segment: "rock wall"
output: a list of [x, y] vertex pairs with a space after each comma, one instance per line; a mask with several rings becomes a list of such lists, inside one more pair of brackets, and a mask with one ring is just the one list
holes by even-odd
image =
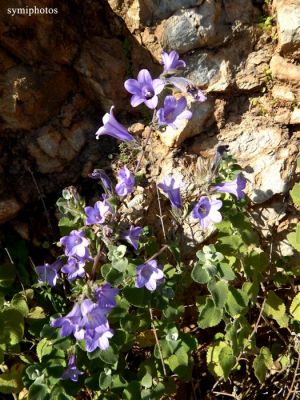
[[[105, 1], [91, 0], [84, 1], [26, 0], [0, 0], [0, 200], [0, 224], [15, 217], [24, 206], [47, 194], [60, 191], [64, 186], [76, 183], [80, 176], [85, 176], [96, 166], [103, 166], [108, 162], [107, 154], [113, 151], [114, 142], [106, 138], [100, 146], [95, 140], [94, 133], [101, 124], [103, 114], [114, 104], [120, 109], [128, 107], [127, 94], [123, 87], [123, 83], [129, 73], [135, 73], [145, 64], [153, 67], [151, 56], [132, 36], [121, 19], [115, 15]], [[7, 13], [9, 8], [48, 7], [58, 9], [58, 14], [31, 15]]]
[[[101, 123], [101, 117], [113, 103], [120, 109], [128, 110], [128, 97], [123, 87], [125, 77], [134, 76], [141, 67], [147, 67], [155, 73], [159, 70], [160, 52], [164, 49], [178, 51], [188, 66], [185, 74], [208, 94], [207, 103], [193, 104], [194, 118], [178, 131], [168, 130], [160, 135], [162, 158], [181, 145], [188, 152], [207, 158], [219, 142], [229, 143], [232, 152], [246, 170], [249, 193], [254, 203], [267, 205], [275, 198], [287, 192], [294, 178], [295, 160], [299, 153], [300, 95], [300, 0], [274, 0], [268, 7], [264, 1], [238, 0], [142, 0], [70, 1], [38, 0], [34, 5], [58, 7], [60, 13], [55, 16], [9, 16], [5, 11], [7, 5], [5, 0], [0, 0], [1, 13], [0, 18], [0, 68], [2, 77], [0, 83], [1, 158], [0, 163], [0, 223], [13, 218], [25, 204], [38, 197], [34, 177], [43, 193], [48, 193], [76, 181], [80, 175], [86, 175], [93, 167], [105, 164], [105, 154], [111, 151], [111, 142], [104, 138], [100, 147], [94, 139], [94, 133]], [[14, 0], [10, 6], [31, 5], [31, 0]], [[122, 120], [129, 126], [128, 116]], [[149, 159], [159, 158], [158, 153]]]

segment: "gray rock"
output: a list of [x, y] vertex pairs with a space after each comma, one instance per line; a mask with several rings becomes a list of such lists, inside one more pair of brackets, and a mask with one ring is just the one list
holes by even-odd
[[[229, 135], [222, 135], [222, 140], [230, 145], [230, 150], [244, 169], [244, 174], [249, 183], [248, 188], [248, 195], [254, 203], [262, 203], [270, 199], [274, 195], [288, 192], [290, 182], [295, 168], [295, 159], [297, 155], [297, 149], [294, 145], [290, 144], [288, 138], [279, 127], [274, 126], [264, 127], [258, 121], [249, 120], [237, 126], [231, 127]], [[232, 137], [232, 142], [229, 141]]]
[[178, 11], [166, 21], [163, 34], [161, 38], [161, 43], [164, 48], [170, 50], [175, 50], [182, 54], [191, 50], [207, 46], [218, 46], [224, 41], [224, 29], [219, 24], [221, 16], [221, 4], [211, 1], [207, 1], [199, 7]]
[[300, 58], [300, 52], [299, 48], [300, 44], [300, 0], [277, 0], [275, 3], [277, 14], [277, 21], [279, 45], [279, 49], [282, 54], [287, 55], [291, 55], [295, 58]]

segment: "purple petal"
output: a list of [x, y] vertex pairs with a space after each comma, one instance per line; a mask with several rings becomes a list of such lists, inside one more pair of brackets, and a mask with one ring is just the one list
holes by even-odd
[[141, 86], [139, 82], [137, 80], [133, 79], [129, 79], [125, 81], [124, 86], [127, 91], [132, 94], [140, 94], [141, 92]]

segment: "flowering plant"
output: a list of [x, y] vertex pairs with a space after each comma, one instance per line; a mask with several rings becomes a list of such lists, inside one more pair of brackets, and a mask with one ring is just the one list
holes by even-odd
[[[194, 189], [189, 193], [186, 179], [175, 171], [160, 177], [157, 182], [149, 181], [139, 182], [139, 173], [154, 131], [169, 126], [176, 130], [180, 119], [188, 121], [194, 117], [188, 107], [188, 97], [201, 103], [207, 99], [203, 92], [187, 79], [178, 75], [186, 64], [175, 51], [162, 53], [163, 70], [160, 77], [153, 79], [148, 69], [141, 70], [136, 78], [125, 81], [124, 87], [132, 96], [130, 102], [133, 107], [144, 105], [154, 112], [143, 146], [113, 115], [113, 107], [103, 118], [103, 124], [96, 133], [97, 140], [107, 135], [140, 149], [138, 161], [121, 167], [116, 182], [102, 170], [96, 169], [88, 176], [99, 181], [102, 187], [102, 193], [93, 204], [87, 205], [73, 187], [65, 189], [57, 203], [61, 216], [59, 224], [63, 235], [58, 242], [60, 254], [57, 260], [35, 267], [38, 282], [34, 286], [36, 295], [45, 308], [33, 306], [29, 312], [27, 304], [34, 301], [25, 290], [22, 305], [26, 312], [15, 318], [23, 328], [15, 328], [16, 335], [9, 336], [9, 346], [18, 344], [22, 340], [25, 320], [29, 324], [29, 333], [40, 337], [34, 344], [37, 354], [27, 365], [23, 379], [28, 391], [28, 399], [155, 399], [171, 398], [186, 382], [196, 383], [195, 373], [201, 361], [204, 331], [210, 328], [209, 335], [215, 338], [205, 346], [207, 368], [217, 380], [211, 390], [228, 381], [229, 376], [244, 368], [243, 358], [252, 364], [256, 378], [263, 383], [273, 363], [273, 355], [267, 346], [258, 347], [255, 341], [258, 326], [263, 318], [271, 318], [283, 329], [294, 323], [293, 328], [299, 333], [299, 296], [294, 298], [289, 315], [280, 297], [271, 288], [261, 303], [259, 294], [270, 281], [263, 273], [272, 264], [246, 212], [246, 180], [231, 156], [226, 145], [218, 146], [203, 178], [195, 165]], [[133, 213], [139, 184], [155, 193], [159, 225], [145, 225], [141, 216]], [[253, 329], [251, 317], [258, 303], [260, 309]], [[201, 231], [201, 240], [196, 238], [197, 231]], [[286, 353], [274, 350], [278, 357]], [[11, 321], [8, 326], [15, 327]]]

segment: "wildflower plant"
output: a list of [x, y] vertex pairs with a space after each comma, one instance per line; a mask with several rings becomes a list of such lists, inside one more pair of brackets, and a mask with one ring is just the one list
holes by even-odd
[[[29, 399], [73, 399], [80, 393], [84, 398], [103, 399], [157, 399], [170, 398], [184, 382], [196, 382], [194, 371], [199, 363], [204, 330], [208, 329], [213, 338], [206, 347], [206, 366], [219, 385], [223, 384], [243, 367], [246, 358], [260, 384], [264, 382], [276, 358], [280, 360], [288, 354], [283, 347], [275, 350], [256, 342], [257, 329], [263, 318], [272, 320], [279, 330], [289, 328], [296, 334], [300, 333], [299, 295], [295, 296], [289, 311], [265, 272], [271, 267], [271, 261], [256, 232], [252, 227], [247, 213], [246, 180], [224, 144], [218, 147], [203, 179], [197, 176], [194, 194], [183, 194], [184, 179], [172, 174], [161, 177], [155, 183], [160, 211], [168, 215], [169, 223], [164, 223], [164, 215], [160, 214], [161, 232], [157, 232], [150, 226], [143, 226], [142, 220], [134, 221], [127, 202], [134, 197], [142, 160], [154, 130], [169, 126], [176, 130], [178, 119], [192, 119], [192, 112], [188, 108], [188, 96], [201, 103], [206, 100], [205, 94], [190, 81], [180, 75], [186, 64], [176, 52], [162, 53], [163, 72], [154, 80], [147, 69], [141, 70], [136, 78], [125, 81], [124, 87], [132, 96], [130, 102], [133, 108], [143, 104], [153, 112], [152, 121], [135, 165], [122, 165], [115, 180], [100, 169], [92, 171], [89, 178], [99, 180], [103, 192], [95, 203], [87, 206], [74, 187], [66, 188], [57, 203], [61, 216], [59, 223], [62, 235], [58, 243], [60, 254], [57, 260], [36, 267], [37, 281], [35, 290], [45, 306], [40, 313], [35, 309], [30, 311], [31, 333], [40, 336], [36, 345], [37, 356], [27, 364], [23, 381], [29, 392]], [[113, 107], [103, 118], [103, 124], [95, 134], [99, 142], [104, 134], [135, 146], [138, 140], [113, 116]], [[214, 232], [209, 241], [195, 242], [191, 252], [185, 254], [183, 224], [189, 219], [202, 231], [204, 239]], [[165, 198], [167, 208], [162, 211], [161, 198]], [[274, 279], [290, 279], [288, 274], [280, 277]], [[299, 241], [290, 235], [291, 242]], [[143, 182], [145, 188], [152, 182]]]

